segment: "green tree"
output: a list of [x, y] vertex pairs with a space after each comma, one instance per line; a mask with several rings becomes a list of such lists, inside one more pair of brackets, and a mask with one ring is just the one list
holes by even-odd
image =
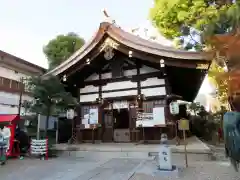
[[[194, 48], [201, 51], [207, 48], [211, 47], [207, 37], [211, 37], [211, 35], [228, 33], [228, 32], [236, 30], [240, 23], [240, 10], [238, 2], [230, 0], [212, 0], [208, 1], [204, 0], [170, 0], [172, 1], [164, 0], [155, 0], [153, 8], [150, 9], [150, 18], [154, 26], [158, 29], [161, 34], [170, 39], [174, 40], [176, 47], [183, 48], [188, 50]], [[209, 74], [210, 81], [218, 88], [218, 93], [220, 101], [226, 102], [227, 96], [227, 83], [216, 77], [223, 73], [223, 68], [217, 65], [226, 65], [227, 63], [222, 63], [222, 60], [215, 58], [215, 62], [218, 64], [214, 64], [210, 67]]]
[[228, 100], [228, 84], [227, 80], [226, 80], [222, 77], [225, 72], [224, 68], [223, 68], [220, 66], [214, 61], [213, 62], [211, 65], [210, 69], [208, 73], [208, 78], [211, 83], [216, 87], [218, 91], [215, 93], [217, 93], [217, 97], [221, 103], [226, 104]]
[[191, 0], [193, 1], [185, 0], [155, 0], [153, 8], [150, 9], [150, 18], [154, 26], [167, 38], [172, 39], [179, 37], [186, 34], [192, 36], [190, 27], [197, 31], [193, 33], [210, 31], [216, 33], [222, 33], [226, 32], [229, 27], [229, 23], [235, 20], [230, 20], [235, 14], [235, 9], [236, 5], [233, 1], [229, 0], [213, 0], [209, 1], [203, 0]]
[[24, 115], [26, 116], [29, 111], [31, 110], [32, 102], [27, 100], [25, 100], [21, 103], [23, 104], [21, 105], [24, 109]]
[[196, 117], [196, 115], [197, 115], [200, 110], [201, 107], [199, 103], [194, 102], [192, 103], [188, 106], [191, 112], [192, 111]]
[[47, 45], [45, 47], [44, 45], [43, 51], [46, 56], [48, 60], [49, 66], [50, 69], [55, 67], [67, 59], [76, 51], [83, 46], [85, 42], [83, 38], [79, 37], [77, 34], [73, 33], [69, 33], [66, 35], [59, 35], [55, 38], [49, 41]]
[[72, 97], [70, 93], [65, 91], [65, 87], [64, 86], [57, 77], [53, 76], [51, 76], [47, 79], [43, 79], [40, 77], [33, 77], [29, 79], [29, 83], [28, 84], [32, 87], [31, 93], [32, 91], [33, 96], [35, 99], [35, 101], [32, 106], [31, 111], [39, 114], [46, 115], [45, 133], [45, 137], [47, 135], [47, 131], [48, 127], [49, 117], [53, 115], [57, 115], [61, 112], [65, 112], [69, 105], [76, 105], [77, 103], [76, 99]]

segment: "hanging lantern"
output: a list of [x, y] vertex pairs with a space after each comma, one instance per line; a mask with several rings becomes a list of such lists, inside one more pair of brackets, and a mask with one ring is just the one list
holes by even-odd
[[73, 109], [69, 109], [68, 111], [67, 109], [66, 117], [67, 115], [67, 119], [73, 119], [75, 115], [75, 113]]
[[180, 114], [179, 113], [179, 106], [177, 102], [176, 101], [172, 101], [174, 102], [171, 102], [169, 106], [170, 108], [170, 113], [174, 115]]

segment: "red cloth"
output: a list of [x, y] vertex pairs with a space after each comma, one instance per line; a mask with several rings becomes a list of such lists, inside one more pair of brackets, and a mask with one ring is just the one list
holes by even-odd
[[223, 133], [222, 128], [219, 128], [218, 130], [218, 134], [219, 138], [222, 138]]
[[0, 122], [12, 122], [13, 121], [21, 119], [20, 118], [20, 116], [18, 115], [12, 115], [8, 114], [10, 115], [0, 114]]

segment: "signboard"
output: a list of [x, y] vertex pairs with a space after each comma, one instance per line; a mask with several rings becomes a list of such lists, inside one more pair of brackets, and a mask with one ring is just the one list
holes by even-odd
[[89, 124], [98, 124], [98, 108], [93, 108], [95, 109], [90, 109], [89, 114]]
[[171, 149], [169, 146], [165, 145], [160, 145], [159, 152], [159, 160], [158, 158], [159, 168], [162, 170], [172, 170], [172, 164]]
[[153, 113], [138, 113], [137, 116], [136, 126], [139, 127], [153, 127], [159, 125], [163, 125], [167, 124], [165, 122], [165, 116], [164, 107], [157, 107], [153, 108]]
[[137, 115], [137, 119], [138, 121], [143, 120], [147, 121], [148, 120], [153, 120], [153, 113], [148, 113], [138, 112]]
[[180, 119], [178, 122], [178, 129], [181, 130], [185, 130], [183, 131], [189, 130], [189, 120], [185, 119]]
[[177, 102], [175, 101], [174, 101], [169, 104], [170, 108], [170, 113], [174, 115], [178, 114], [179, 112], [179, 106]]
[[32, 139], [31, 141], [31, 145], [30, 149], [31, 149], [30, 151], [32, 155], [44, 155], [46, 158], [47, 160], [48, 156], [48, 139], [39, 140], [35, 139]]
[[157, 107], [153, 108], [153, 119], [155, 123], [155, 125], [166, 125], [165, 119], [165, 115], [164, 108], [162, 107]]
[[84, 124], [84, 128], [90, 128], [89, 122], [89, 118], [83, 118], [82, 121], [83, 126]]
[[128, 101], [114, 101], [113, 104], [113, 109], [128, 109], [129, 108], [129, 104]]

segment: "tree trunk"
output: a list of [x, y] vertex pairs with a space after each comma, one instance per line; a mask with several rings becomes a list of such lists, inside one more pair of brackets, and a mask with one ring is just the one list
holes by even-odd
[[45, 125], [45, 130], [44, 134], [45, 138], [47, 137], [48, 125], [49, 124], [50, 112], [51, 111], [50, 108], [51, 110], [50, 106], [47, 110], [46, 118]]

